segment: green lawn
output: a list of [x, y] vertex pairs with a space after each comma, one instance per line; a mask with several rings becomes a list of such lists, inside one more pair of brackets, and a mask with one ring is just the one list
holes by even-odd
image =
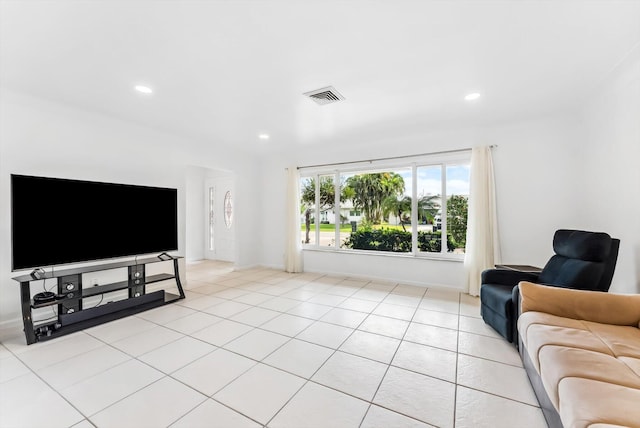
[[[402, 230], [402, 226], [398, 225], [380, 224], [382, 225], [373, 225], [373, 229], [378, 229], [382, 228]], [[325, 232], [330, 232], [335, 231], [335, 224], [320, 224], [320, 231]], [[346, 225], [340, 225], [340, 232], [351, 232], [351, 225], [350, 224]], [[315, 226], [313, 223], [311, 226], [311, 231], [315, 231]], [[305, 231], [305, 226], [303, 223], [300, 230]], [[407, 230], [410, 230], [410, 226], [407, 225]]]
[[[335, 225], [333, 224], [320, 224], [320, 231], [327, 232], [335, 231]], [[351, 225], [341, 225], [340, 228], [341, 231], [350, 232], [351, 230]], [[315, 225], [311, 223], [311, 231], [315, 231]], [[304, 231], [306, 230], [304, 224], [301, 225], [301, 230]]]

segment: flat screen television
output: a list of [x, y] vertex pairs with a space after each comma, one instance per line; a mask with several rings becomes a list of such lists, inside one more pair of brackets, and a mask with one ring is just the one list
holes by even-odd
[[12, 271], [57, 265], [177, 250], [178, 246], [177, 219], [177, 189], [42, 177], [11, 174]]

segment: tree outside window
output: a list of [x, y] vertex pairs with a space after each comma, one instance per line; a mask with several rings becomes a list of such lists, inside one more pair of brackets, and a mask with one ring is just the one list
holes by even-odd
[[[318, 246], [329, 246], [343, 249], [397, 252], [420, 254], [435, 253], [465, 253], [469, 186], [469, 166], [467, 162], [452, 164], [444, 163], [419, 166], [407, 166], [380, 171], [340, 172], [324, 175], [319, 174], [301, 179], [301, 229], [304, 233], [303, 243]], [[444, 249], [442, 237], [446, 237]], [[316, 182], [321, 184], [316, 190]], [[336, 189], [340, 195], [336, 199]], [[341, 184], [337, 187], [336, 180]]]

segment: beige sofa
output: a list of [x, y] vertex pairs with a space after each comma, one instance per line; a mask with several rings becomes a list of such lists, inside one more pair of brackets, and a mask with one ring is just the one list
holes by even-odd
[[519, 284], [521, 297], [521, 314], [518, 320], [520, 351], [525, 367], [550, 427], [579, 428], [629, 427], [640, 428], [640, 295], [628, 295], [558, 288], [522, 282]]

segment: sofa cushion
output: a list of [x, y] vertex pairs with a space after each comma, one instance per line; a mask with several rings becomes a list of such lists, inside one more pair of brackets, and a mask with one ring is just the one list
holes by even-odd
[[[523, 346], [521, 350], [527, 370], [547, 418], [556, 425], [561, 422], [565, 428], [587, 428], [640, 427], [640, 329], [637, 328], [640, 316], [640, 295], [625, 295], [562, 289], [525, 283], [521, 283], [522, 311], [518, 325]], [[555, 418], [552, 407], [557, 411], [560, 419]]]
[[549, 314], [547, 313], [531, 311], [521, 314], [518, 320], [518, 329], [526, 346], [528, 344], [527, 339], [527, 332], [529, 327], [533, 325], [546, 325], [570, 328], [579, 329], [585, 329], [582, 321], [572, 319]]
[[619, 426], [631, 428], [640, 428], [640, 389], [630, 388], [615, 384], [590, 379], [578, 378], [564, 378], [559, 385], [559, 401], [560, 405], [559, 414], [566, 428], [591, 428], [600, 424], [607, 426]]
[[537, 371], [540, 372], [540, 366], [539, 355], [540, 351], [544, 346], [551, 345], [570, 346], [599, 352], [613, 355], [609, 347], [590, 332], [583, 321], [580, 321], [537, 312], [527, 312], [520, 316], [518, 323], [518, 329], [524, 345]]
[[633, 388], [640, 389], [640, 379], [628, 365], [613, 356], [593, 351], [563, 346], [547, 345], [541, 349], [539, 355], [542, 381], [548, 396], [556, 409], [560, 409], [559, 403], [558, 388], [563, 380], [569, 378], [580, 378], [596, 380]]
[[618, 357], [618, 359], [627, 365], [636, 375], [640, 377], [640, 358], [624, 357], [623, 355], [622, 357]]
[[596, 423], [594, 424], [589, 424], [589, 428], [629, 428], [621, 425], [617, 425], [604, 423]]
[[604, 423], [596, 423], [594, 424], [589, 424], [589, 428], [629, 428], [621, 425], [617, 425]]
[[632, 295], [618, 294], [559, 288], [524, 282], [519, 283], [521, 295], [527, 295], [522, 300], [521, 314], [530, 311], [540, 312], [576, 320], [583, 320], [606, 324], [630, 326], [640, 326], [640, 294]]
[[640, 358], [640, 329], [629, 326], [618, 326], [589, 322], [584, 322], [585, 326], [605, 344], [609, 347], [614, 355], [618, 356], [624, 356]]

